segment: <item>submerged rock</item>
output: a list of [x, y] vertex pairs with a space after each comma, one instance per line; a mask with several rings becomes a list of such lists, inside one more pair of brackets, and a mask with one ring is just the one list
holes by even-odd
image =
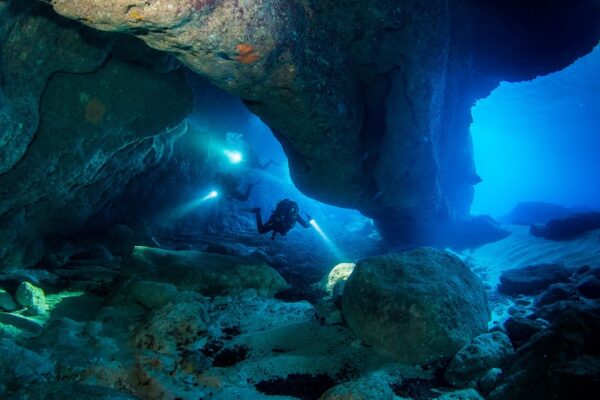
[[574, 288], [571, 284], [560, 283], [556, 283], [549, 286], [547, 290], [542, 293], [538, 298], [536, 302], [536, 306], [539, 307], [552, 304], [558, 301], [566, 300], [577, 294]]
[[524, 294], [537, 294], [550, 286], [551, 284], [568, 282], [574, 272], [562, 263], [542, 263], [508, 270], [503, 272], [500, 276], [500, 284], [497, 289], [503, 293], [511, 295]]
[[[19, 387], [37, 382], [44, 382], [54, 377], [54, 363], [50, 361], [46, 355], [41, 355], [23, 347], [8, 339], [0, 339], [0, 369], [1, 382], [9, 388]], [[2, 396], [3, 392], [0, 392], [0, 397], [7, 398]]]
[[523, 317], [521, 316], [515, 315], [505, 320], [504, 327], [508, 334], [515, 348], [519, 347], [526, 343], [531, 337], [546, 328], [546, 324]]
[[341, 263], [337, 265], [323, 278], [319, 284], [320, 287], [325, 290], [328, 294], [332, 295], [334, 291], [336, 286], [342, 282], [347, 280], [352, 273], [355, 267], [355, 263]]
[[584, 276], [577, 282], [576, 287], [579, 293], [580, 293], [587, 298], [592, 299], [596, 299], [600, 298], [600, 280], [595, 275], [589, 274]]
[[20, 305], [27, 308], [29, 312], [35, 315], [40, 315], [45, 313], [48, 307], [46, 301], [44, 293], [42, 289], [35, 286], [28, 282], [22, 282], [19, 286], [16, 293], [15, 298]]
[[389, 382], [383, 377], [378, 374], [371, 374], [370, 376], [353, 380], [337, 385], [330, 389], [321, 396], [318, 400], [393, 400], [398, 399], [391, 388]]
[[115, 225], [109, 229], [107, 234], [108, 238], [108, 248], [112, 254], [119, 256], [126, 256], [131, 254], [134, 250], [135, 243], [134, 242], [134, 233], [128, 226], [124, 225]]
[[486, 331], [489, 314], [486, 294], [481, 282], [457, 257], [443, 251], [429, 248], [422, 248], [406, 252], [369, 258], [359, 262], [346, 284], [342, 304], [343, 316], [356, 335], [374, 347], [391, 352], [400, 362], [425, 364], [448, 358], [477, 335]]
[[3, 289], [0, 288], [0, 309], [3, 310], [8, 311], [12, 311], [16, 310], [18, 306], [17, 305], [10, 294]]
[[141, 281], [134, 283], [131, 289], [131, 294], [136, 301], [148, 308], [154, 308], [164, 304], [176, 296], [178, 292], [177, 288], [173, 285], [168, 283], [145, 281]]
[[501, 368], [491, 368], [480, 378], [478, 386], [481, 391], [486, 394], [490, 392], [495, 388], [497, 383], [501, 377], [503, 372]]
[[537, 202], [521, 202], [523, 203], [518, 203], [512, 211], [501, 219], [508, 223], [518, 225], [544, 224], [551, 220], [563, 217], [569, 214], [571, 212], [566, 208], [559, 205], [549, 203]]
[[288, 286], [279, 273], [264, 263], [251, 257], [231, 256], [193, 251], [172, 251], [143, 247], [136, 247], [132, 255], [123, 262], [123, 269], [131, 273], [135, 273], [150, 280], [172, 283], [180, 290], [191, 290], [207, 296], [212, 296], [239, 293], [246, 289], [255, 289], [261, 295], [269, 297]]
[[487, 399], [491, 400], [512, 400], [517, 399], [540, 400], [554, 399], [559, 400], [582, 399], [591, 399], [600, 389], [600, 317], [600, 303], [584, 300], [583, 302], [560, 302], [548, 307], [553, 309], [550, 328], [535, 336], [525, 345], [518, 350], [515, 356], [505, 369], [505, 376]]
[[147, 321], [135, 335], [135, 343], [139, 348], [171, 356], [177, 355], [179, 351], [196, 351], [202, 348], [206, 342], [208, 317], [205, 304], [201, 296], [193, 293], [182, 293], [172, 301], [152, 311]]
[[30, 385], [20, 390], [14, 394], [16, 399], [31, 400], [54, 400], [69, 399], [92, 400], [136, 400], [136, 397], [124, 392], [105, 387], [86, 385], [74, 383], [57, 382], [55, 383], [47, 383]]
[[38, 333], [43, 330], [43, 325], [36, 321], [27, 317], [14, 313], [0, 312], [0, 323], [10, 325], [20, 329], [25, 329], [35, 333]]
[[576, 213], [563, 218], [551, 220], [544, 225], [532, 225], [530, 231], [532, 235], [552, 240], [571, 240], [576, 238], [591, 230], [600, 229], [600, 212], [591, 212], [587, 213]]
[[441, 396], [434, 399], [436, 400], [484, 400], [481, 396], [476, 390], [472, 389], [466, 389], [445, 393]]
[[453, 385], [459, 387], [465, 387], [471, 382], [476, 381], [483, 377], [491, 368], [500, 367], [513, 353], [512, 345], [509, 338], [504, 333], [496, 331], [475, 337], [471, 342], [460, 350], [455, 354], [445, 372], [444, 378]]

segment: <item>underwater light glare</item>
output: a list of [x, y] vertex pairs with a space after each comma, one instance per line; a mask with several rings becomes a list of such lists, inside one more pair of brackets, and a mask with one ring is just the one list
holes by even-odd
[[183, 217], [209, 200], [216, 198], [219, 194], [217, 190], [213, 190], [209, 192], [209, 193], [202, 197], [199, 197], [186, 203], [179, 206], [168, 213], [168, 218], [178, 219]]
[[243, 158], [243, 155], [238, 151], [224, 150], [225, 155], [232, 164], [237, 164], [241, 162]]
[[344, 258], [342, 254], [338, 248], [325, 233], [322, 229], [314, 219], [310, 219], [309, 223], [317, 232], [321, 237], [323, 239], [327, 246], [332, 252], [339, 260], [343, 260]]
[[204, 201], [218, 197], [218, 192], [214, 190], [213, 190], [200, 200]]

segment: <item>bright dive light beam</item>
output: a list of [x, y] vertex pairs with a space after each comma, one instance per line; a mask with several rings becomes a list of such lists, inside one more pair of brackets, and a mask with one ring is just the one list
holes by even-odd
[[218, 197], [218, 192], [214, 190], [213, 190], [201, 199], [201, 202]]
[[343, 255], [337, 247], [331, 240], [314, 219], [310, 219], [309, 223], [317, 232], [325, 242], [327, 246], [332, 252], [340, 261], [344, 259]]
[[243, 158], [243, 155], [238, 151], [224, 150], [224, 153], [232, 164], [237, 164], [241, 162]]
[[169, 217], [175, 219], [181, 218], [200, 206], [208, 200], [216, 198], [220, 194], [215, 190], [213, 190], [206, 195], [202, 197], [197, 198], [184, 204], [183, 204], [171, 211]]

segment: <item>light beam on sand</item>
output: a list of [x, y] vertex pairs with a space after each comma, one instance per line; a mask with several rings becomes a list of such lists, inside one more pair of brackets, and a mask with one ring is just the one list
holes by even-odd
[[310, 224], [324, 241], [327, 246], [334, 255], [340, 261], [344, 260], [344, 257], [341, 252], [328, 236], [313, 218], [309, 222]]

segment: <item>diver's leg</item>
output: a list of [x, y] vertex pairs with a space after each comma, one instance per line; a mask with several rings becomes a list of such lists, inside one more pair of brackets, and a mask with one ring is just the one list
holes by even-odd
[[255, 213], [256, 217], [256, 221], [257, 229], [259, 234], [263, 234], [268, 232], [272, 229], [271, 226], [270, 221], [267, 222], [267, 224], [263, 224], [260, 210], [259, 210]]

